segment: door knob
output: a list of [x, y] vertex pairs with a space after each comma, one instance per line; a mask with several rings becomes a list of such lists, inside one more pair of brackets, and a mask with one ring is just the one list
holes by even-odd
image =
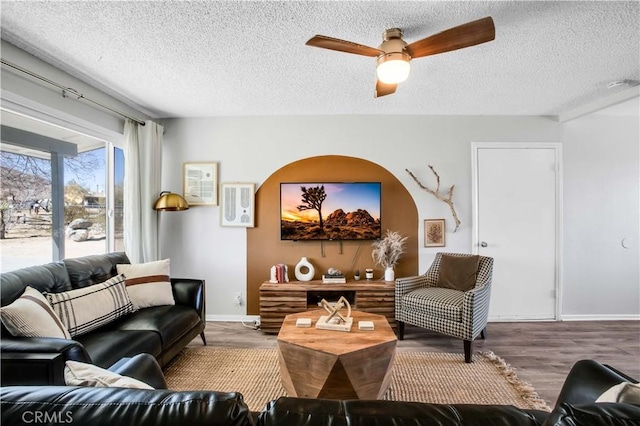
[[484, 241], [483, 240], [480, 244], [480, 246], [484, 248], [488, 246], [488, 244]]

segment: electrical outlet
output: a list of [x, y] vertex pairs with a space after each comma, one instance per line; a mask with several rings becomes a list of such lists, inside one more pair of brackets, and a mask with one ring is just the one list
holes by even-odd
[[258, 329], [260, 326], [260, 318], [253, 320], [253, 322], [254, 328]]
[[239, 306], [242, 305], [242, 296], [241, 292], [236, 292], [235, 291], [233, 301], [234, 299], [235, 304]]

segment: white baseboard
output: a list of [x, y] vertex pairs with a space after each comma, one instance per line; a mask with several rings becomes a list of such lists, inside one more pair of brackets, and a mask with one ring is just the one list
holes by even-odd
[[590, 315], [562, 315], [558, 320], [551, 318], [537, 318], [533, 317], [521, 318], [513, 317], [515, 318], [499, 318], [501, 317], [493, 318], [488, 318], [488, 322], [492, 322], [496, 323], [503, 322], [543, 322], [566, 321], [635, 321], [640, 320], [640, 315], [628, 314], [619, 314], [597, 315], [588, 314]]
[[543, 317], [489, 317], [487, 322], [552, 322], [557, 320], [553, 318]]
[[[640, 320], [640, 315], [628, 314], [610, 314], [608, 315], [563, 315], [559, 321], [623, 321], [627, 320], [632, 321]], [[259, 315], [206, 315], [206, 321], [219, 322], [238, 322], [253, 323], [253, 321], [261, 319]], [[530, 322], [557, 321], [553, 319], [533, 318], [489, 318], [488, 322]]]
[[636, 320], [634, 321], [640, 320], [640, 315], [628, 314], [609, 314], [605, 315], [562, 315], [561, 320], [564, 321], [613, 321]]
[[252, 324], [254, 320], [259, 320], [261, 316], [257, 315], [206, 315], [206, 321], [219, 322], [243, 322]]

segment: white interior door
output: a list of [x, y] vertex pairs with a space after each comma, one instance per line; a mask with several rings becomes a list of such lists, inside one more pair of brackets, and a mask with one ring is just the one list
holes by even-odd
[[478, 143], [473, 145], [474, 177], [474, 252], [494, 258], [493, 280], [489, 314], [489, 320], [527, 320], [555, 319], [557, 315], [559, 278], [559, 264], [560, 178], [559, 168], [560, 144], [502, 144]]

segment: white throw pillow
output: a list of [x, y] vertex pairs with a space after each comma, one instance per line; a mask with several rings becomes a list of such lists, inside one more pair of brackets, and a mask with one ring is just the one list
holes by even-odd
[[133, 307], [124, 283], [125, 275], [118, 275], [105, 282], [61, 293], [47, 293], [47, 298], [53, 309], [67, 328], [72, 337], [87, 333], [134, 311]]
[[66, 361], [64, 372], [64, 376], [66, 385], [71, 386], [104, 387], [116, 387], [127, 388], [146, 389], [153, 390], [154, 388], [139, 380], [126, 376], [121, 375], [99, 367], [94, 365], [75, 361]]
[[596, 403], [605, 402], [616, 402], [640, 405], [640, 384], [636, 384], [628, 382], [623, 382], [613, 386], [606, 391], [595, 401]]
[[127, 290], [130, 298], [136, 309], [165, 305], [175, 305], [170, 278], [170, 259], [166, 259], [158, 261], [150, 262], [139, 264], [120, 264], [116, 265], [118, 274], [125, 274]]
[[45, 297], [37, 290], [31, 287], [27, 286], [21, 296], [12, 303], [0, 309], [0, 316], [3, 323], [7, 329], [13, 336], [24, 337], [50, 337], [67, 339], [71, 338], [69, 331], [56, 314]]

